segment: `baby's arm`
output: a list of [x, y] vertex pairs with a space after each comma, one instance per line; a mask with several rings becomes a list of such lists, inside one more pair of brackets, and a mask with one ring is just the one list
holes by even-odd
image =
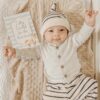
[[73, 41], [76, 47], [80, 47], [90, 36], [92, 33], [94, 29], [95, 24], [95, 20], [97, 13], [98, 12], [90, 11], [86, 11], [85, 16], [85, 21], [83, 26], [78, 33], [74, 34], [73, 37]]
[[38, 57], [38, 53], [37, 55], [38, 51], [37, 53], [37, 48], [29, 48], [27, 49], [16, 49], [16, 57], [21, 58], [19, 57], [28, 58], [33, 58]]
[[94, 29], [95, 28], [88, 26], [85, 22], [84, 24], [78, 33], [75, 33], [72, 38], [73, 38], [73, 41], [75, 45], [77, 48], [81, 46], [90, 36], [92, 33]]
[[40, 55], [37, 53], [39, 49], [38, 47], [34, 48], [24, 49], [17, 49], [10, 47], [6, 46], [5, 48], [4, 46], [4, 55], [7, 57], [11, 57], [9, 58], [13, 57], [24, 58], [35, 58], [36, 56], [36, 58]]

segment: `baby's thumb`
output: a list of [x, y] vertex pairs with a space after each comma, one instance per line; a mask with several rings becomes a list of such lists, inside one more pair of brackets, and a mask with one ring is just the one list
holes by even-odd
[[8, 56], [8, 52], [7, 47], [4, 47], [3, 50], [3, 54], [4, 56]]

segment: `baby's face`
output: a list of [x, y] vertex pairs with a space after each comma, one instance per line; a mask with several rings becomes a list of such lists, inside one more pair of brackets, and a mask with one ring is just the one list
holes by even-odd
[[62, 26], [56, 26], [48, 28], [44, 34], [44, 38], [47, 43], [50, 43], [55, 46], [58, 46], [65, 41], [68, 35], [68, 32], [66, 28]]

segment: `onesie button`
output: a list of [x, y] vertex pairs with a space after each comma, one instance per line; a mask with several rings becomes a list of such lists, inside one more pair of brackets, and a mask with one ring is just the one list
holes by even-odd
[[64, 77], [67, 78], [67, 75], [65, 73]]
[[61, 58], [60, 54], [59, 56], [58, 54], [58, 58]]
[[56, 48], [57, 49], [59, 49], [58, 45]]
[[61, 68], [64, 68], [63, 64], [62, 66], [61, 64]]

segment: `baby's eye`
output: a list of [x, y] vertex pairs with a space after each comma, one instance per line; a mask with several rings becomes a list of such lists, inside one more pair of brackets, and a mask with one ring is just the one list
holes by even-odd
[[48, 32], [53, 32], [53, 30], [48, 30]]
[[64, 31], [64, 29], [60, 29], [60, 31]]

